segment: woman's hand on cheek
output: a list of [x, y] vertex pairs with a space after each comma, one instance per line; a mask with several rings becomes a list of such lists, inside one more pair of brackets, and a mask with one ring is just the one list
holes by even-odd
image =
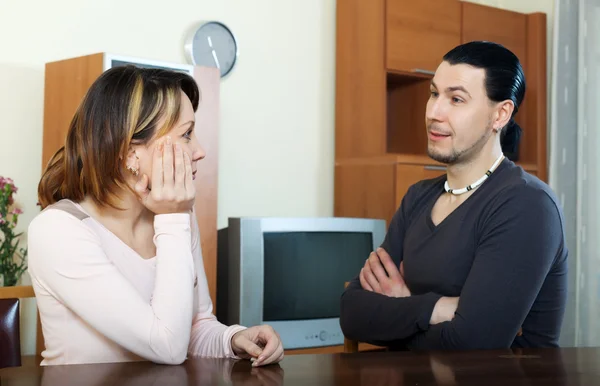
[[154, 150], [152, 162], [152, 190], [148, 189], [150, 181], [148, 176], [143, 174], [135, 188], [140, 197], [142, 203], [155, 214], [176, 213], [187, 213], [192, 209], [195, 199], [195, 187], [193, 181], [191, 162], [189, 155], [183, 151], [179, 144], [173, 145], [169, 136], [166, 141], [158, 144]]

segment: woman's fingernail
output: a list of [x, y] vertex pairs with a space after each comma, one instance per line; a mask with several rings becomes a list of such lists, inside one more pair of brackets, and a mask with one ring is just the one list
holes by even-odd
[[167, 135], [166, 140], [167, 145], [170, 145], [171, 143], [171, 138], [172, 137], [168, 136]]

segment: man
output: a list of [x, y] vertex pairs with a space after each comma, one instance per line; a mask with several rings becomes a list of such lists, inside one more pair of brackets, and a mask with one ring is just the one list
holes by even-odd
[[503, 155], [516, 151], [521, 130], [513, 120], [525, 93], [525, 79], [518, 58], [504, 47], [490, 42], [472, 42], [457, 47], [445, 55], [431, 82], [431, 94], [426, 111], [426, 128], [428, 135], [428, 154], [434, 160], [447, 164], [447, 174], [438, 178], [421, 181], [411, 186], [391, 222], [383, 245], [369, 256], [364, 267], [342, 295], [340, 324], [347, 338], [402, 349], [476, 349], [522, 347], [557, 347], [566, 303], [567, 287], [567, 256], [561, 211], [552, 190], [537, 178], [525, 172]]

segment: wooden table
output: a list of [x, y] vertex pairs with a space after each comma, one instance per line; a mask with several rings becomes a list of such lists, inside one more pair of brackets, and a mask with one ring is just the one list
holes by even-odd
[[145, 362], [117, 364], [56, 366], [41, 368], [36, 366], [32, 357], [26, 357], [22, 367], [0, 370], [0, 386], [107, 385], [113, 386], [162, 385], [260, 385], [268, 386], [284, 385], [364, 385], [368, 386], [389, 385], [475, 385], [479, 386], [510, 385], [550, 386], [561, 385], [600, 385], [600, 348], [569, 348], [563, 349], [517, 350], [423, 353], [366, 352], [353, 354], [333, 354], [288, 356], [279, 364], [253, 369], [249, 362], [223, 359], [191, 359], [181, 366], [162, 366]]

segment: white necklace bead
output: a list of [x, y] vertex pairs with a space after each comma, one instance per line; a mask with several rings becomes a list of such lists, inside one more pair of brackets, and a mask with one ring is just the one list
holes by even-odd
[[492, 166], [482, 177], [472, 184], [460, 189], [450, 189], [449, 185], [447, 180], [445, 181], [444, 186], [445, 191], [451, 194], [458, 195], [463, 194], [476, 188], [482, 184], [495, 170], [503, 159], [505, 155], [501, 154], [499, 158], [495, 162]]

